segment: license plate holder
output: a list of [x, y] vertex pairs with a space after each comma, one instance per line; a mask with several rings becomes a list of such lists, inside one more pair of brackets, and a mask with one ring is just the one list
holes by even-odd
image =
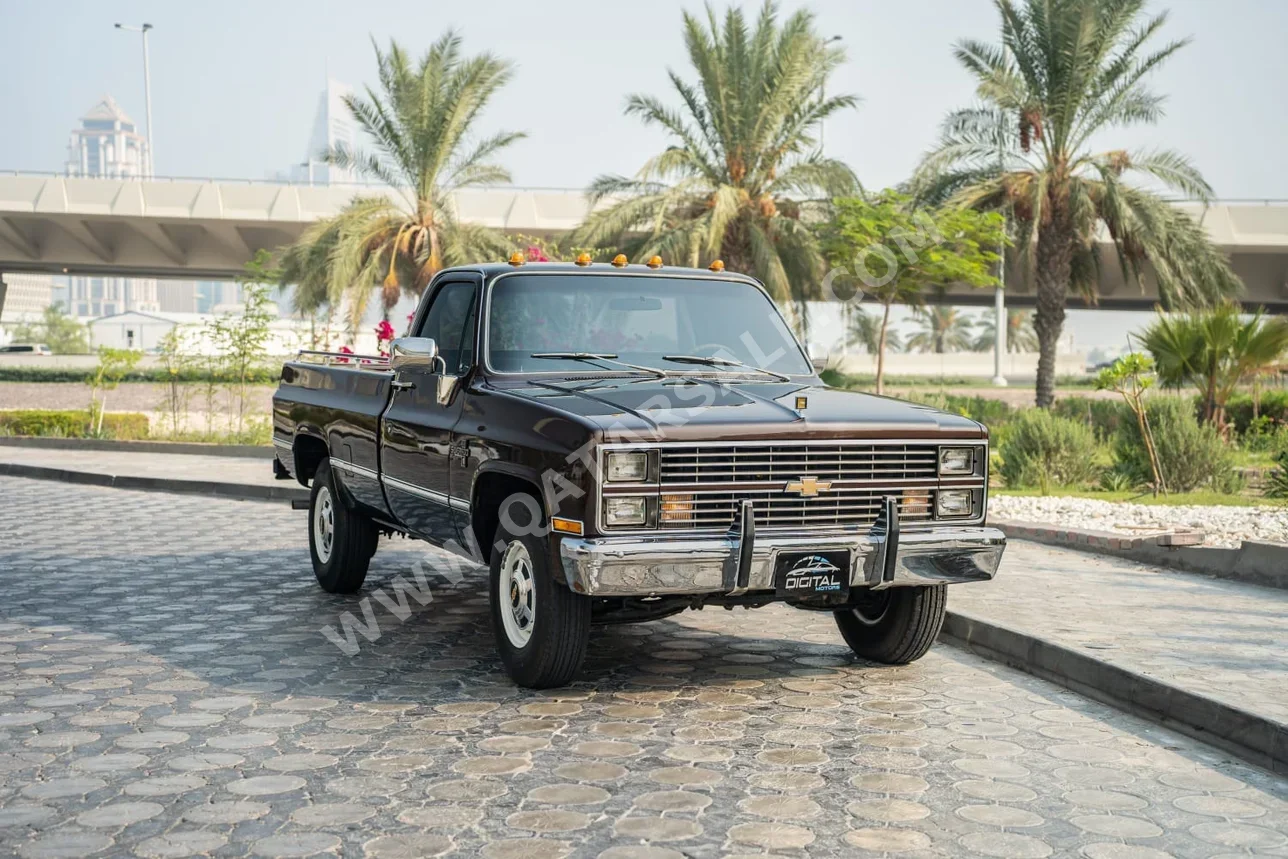
[[830, 597], [848, 598], [850, 569], [850, 550], [841, 549], [794, 552], [779, 552], [775, 565], [775, 588], [779, 598]]

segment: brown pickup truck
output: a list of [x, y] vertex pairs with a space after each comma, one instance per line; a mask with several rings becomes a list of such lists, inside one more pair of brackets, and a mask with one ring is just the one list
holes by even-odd
[[388, 358], [305, 352], [284, 367], [273, 405], [277, 471], [311, 487], [309, 541], [316, 578], [327, 591], [359, 591], [380, 533], [402, 533], [489, 563], [491, 609], [500, 656], [515, 682], [532, 688], [565, 685], [580, 669], [592, 624], [646, 621], [705, 606], [757, 607], [776, 602], [831, 613], [854, 653], [879, 662], [904, 663], [924, 655], [942, 625], [947, 585], [991, 579], [1006, 545], [1002, 532], [986, 526], [988, 431], [975, 421], [922, 406], [824, 386], [770, 298], [756, 280], [728, 272], [617, 264], [520, 264], [516, 261], [443, 270], [427, 288], [408, 337], [393, 341]]

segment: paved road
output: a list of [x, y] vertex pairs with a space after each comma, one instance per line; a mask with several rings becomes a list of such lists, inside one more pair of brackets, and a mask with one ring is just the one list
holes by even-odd
[[304, 515], [273, 505], [0, 479], [7, 510], [0, 542], [0, 855], [304, 855], [329, 852], [380, 857], [439, 855], [663, 857], [757, 854], [835, 856], [867, 850], [915, 856], [1118, 857], [1288, 855], [1288, 784], [1199, 744], [1021, 674], [942, 645], [915, 666], [888, 669], [851, 660], [827, 616], [778, 608], [753, 613], [710, 610], [652, 624], [598, 631], [583, 680], [548, 695], [515, 690], [497, 668], [476, 571], [451, 584], [441, 563], [410, 542], [390, 542], [377, 554], [368, 594], [430, 558], [434, 600], [400, 623], [381, 602], [368, 602], [382, 633], [348, 657], [319, 632], [359, 601], [322, 594], [312, 583], [304, 547]]
[[1218, 700], [1288, 726], [1288, 591], [1215, 579], [1110, 557], [1011, 540], [998, 578], [988, 585], [957, 588], [949, 604], [955, 610], [1086, 652], [1093, 657]]

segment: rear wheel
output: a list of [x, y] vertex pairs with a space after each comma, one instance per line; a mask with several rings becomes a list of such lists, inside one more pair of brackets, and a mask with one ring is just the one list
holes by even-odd
[[320, 586], [329, 593], [355, 593], [361, 588], [377, 545], [378, 531], [370, 519], [348, 508], [340, 494], [330, 464], [323, 460], [315, 473], [311, 489], [309, 515], [310, 520], [309, 537], [313, 569]]
[[917, 660], [929, 650], [941, 628], [946, 610], [946, 585], [923, 587], [903, 587], [856, 593], [852, 604], [835, 612], [836, 622], [845, 641], [857, 655], [875, 661], [890, 664], [903, 664]]
[[563, 686], [570, 682], [580, 668], [586, 654], [591, 618], [591, 601], [589, 597], [574, 593], [556, 581], [548, 567], [548, 539], [527, 534], [513, 534], [504, 522], [499, 526], [491, 557], [490, 580], [490, 600], [497, 647], [508, 674], [520, 686], [537, 689]]

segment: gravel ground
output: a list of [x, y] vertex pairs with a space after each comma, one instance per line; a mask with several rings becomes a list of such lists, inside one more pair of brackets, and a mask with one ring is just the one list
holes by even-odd
[[1021, 497], [993, 495], [989, 500], [989, 513], [994, 517], [1019, 521], [1045, 523], [1076, 529], [1128, 534], [1152, 533], [1182, 529], [1196, 529], [1204, 532], [1206, 545], [1236, 547], [1245, 539], [1288, 543], [1288, 509], [1277, 507], [1191, 506], [1158, 506], [1071, 497]]

